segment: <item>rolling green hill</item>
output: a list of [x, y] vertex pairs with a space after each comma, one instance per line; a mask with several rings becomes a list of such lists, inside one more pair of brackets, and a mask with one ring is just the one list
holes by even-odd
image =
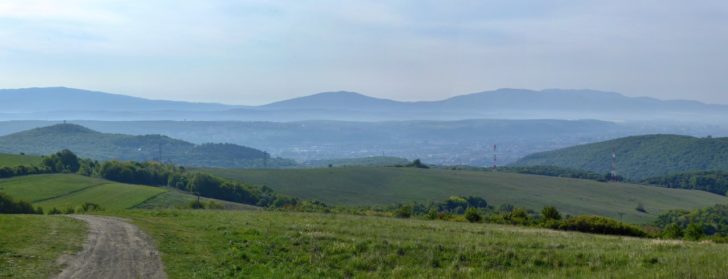
[[116, 183], [100, 179], [67, 174], [51, 174], [49, 175], [40, 175], [26, 176], [0, 180], [0, 191], [5, 193], [16, 199], [28, 201], [34, 205], [49, 209], [54, 207], [59, 209], [74, 208], [86, 202], [96, 203], [105, 209], [114, 210], [131, 208], [168, 190], [156, 187]]
[[616, 151], [616, 169], [618, 174], [628, 179], [638, 180], [651, 177], [661, 176], [674, 173], [711, 170], [728, 170], [728, 138], [698, 138], [686, 136], [670, 135], [647, 135], [628, 137], [602, 142], [577, 146], [551, 151], [529, 155], [518, 161], [513, 165], [520, 166], [551, 165], [560, 167], [578, 169], [601, 173], [608, 173], [611, 169], [611, 161], [612, 151]]
[[14, 167], [22, 165], [27, 166], [40, 164], [41, 160], [41, 157], [37, 156], [26, 155], [10, 154], [4, 154], [0, 153], [0, 168], [5, 167]]
[[[640, 223], [652, 221], [658, 214], [677, 208], [699, 208], [721, 203], [728, 203], [728, 198], [704, 192], [620, 183], [605, 183], [587, 180], [509, 173], [431, 169], [369, 167], [346, 167], [341, 168], [260, 170], [226, 169], [209, 169], [204, 171], [220, 176], [270, 187], [277, 192], [305, 199], [319, 200], [332, 205], [388, 205], [407, 202], [441, 201], [453, 195], [471, 195], [483, 197], [492, 205], [509, 204], [538, 210], [547, 205], [553, 205], [567, 214], [590, 214], [607, 216], [619, 219], [622, 212], [625, 221]], [[635, 210], [637, 204], [642, 204], [648, 212], [644, 213]]]
[[33, 129], [0, 137], [0, 152], [16, 154], [22, 152], [30, 154], [45, 155], [53, 153], [63, 149], [68, 149], [82, 157], [98, 160], [125, 160], [140, 161], [159, 160], [180, 165], [189, 166], [222, 167], [252, 167], [292, 165], [293, 161], [276, 158], [272, 158], [265, 152], [252, 148], [231, 144], [220, 144], [210, 143], [198, 145], [160, 135], [144, 135], [138, 136], [101, 133], [75, 124], [59, 124], [51, 126]]
[[[69, 174], [48, 174], [42, 175], [23, 176], [7, 179], [0, 179], [0, 192], [4, 192], [17, 200], [22, 200], [30, 202], [35, 206], [40, 206], [47, 210], [54, 207], [59, 209], [74, 208], [86, 202], [96, 203], [105, 209], [114, 210], [136, 208], [150, 209], [155, 208], [168, 208], [185, 207], [195, 200], [196, 196], [172, 189], [119, 183], [101, 179]], [[225, 209], [240, 210], [258, 209], [253, 206], [207, 198], [202, 198], [201, 202], [213, 201]]]

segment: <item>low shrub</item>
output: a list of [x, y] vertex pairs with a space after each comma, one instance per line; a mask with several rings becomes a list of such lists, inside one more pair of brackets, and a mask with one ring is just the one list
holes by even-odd
[[482, 220], [482, 216], [481, 216], [476, 208], [470, 207], [465, 211], [465, 219], [469, 221], [468, 222], [472, 223], [476, 223], [481, 221]]
[[557, 222], [552, 223], [548, 226], [553, 229], [590, 233], [612, 235], [617, 235], [641, 237], [647, 236], [647, 233], [635, 226], [623, 223], [609, 218], [597, 216], [576, 216], [571, 218]]
[[31, 204], [25, 201], [16, 201], [8, 195], [0, 192], [0, 213], [23, 214], [36, 214], [39, 212], [33, 208]]
[[410, 218], [412, 214], [412, 206], [406, 205], [398, 208], [395, 212], [395, 217], [400, 218]]

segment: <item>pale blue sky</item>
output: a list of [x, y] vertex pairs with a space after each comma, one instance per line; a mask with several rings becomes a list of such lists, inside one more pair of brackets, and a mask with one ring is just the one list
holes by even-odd
[[252, 105], [324, 91], [351, 90], [374, 96], [402, 100], [429, 100], [502, 87], [538, 89], [549, 88], [588, 88], [620, 92], [632, 96], [649, 96], [666, 99], [689, 99], [728, 104], [728, 1], [621, 1], [421, 1], [166, 1], [0, 0], [0, 88], [43, 86], [64, 86], [112, 92], [149, 98], [220, 102]]

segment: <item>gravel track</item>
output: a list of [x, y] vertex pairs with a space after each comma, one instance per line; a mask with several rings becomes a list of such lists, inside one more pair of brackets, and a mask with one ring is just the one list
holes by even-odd
[[133, 225], [120, 218], [83, 215], [71, 215], [70, 217], [87, 222], [89, 227], [89, 234], [81, 252], [75, 255], [60, 257], [59, 262], [66, 266], [56, 278], [62, 279], [71, 278], [100, 278], [117, 279], [140, 278], [167, 278], [159, 254], [150, 237]]

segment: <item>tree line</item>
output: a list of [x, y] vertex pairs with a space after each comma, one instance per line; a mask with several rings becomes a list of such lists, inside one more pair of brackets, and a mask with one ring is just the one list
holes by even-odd
[[653, 185], [661, 186], [669, 188], [674, 188], [696, 190], [701, 190], [725, 196], [728, 191], [728, 172], [720, 171], [702, 171], [700, 172], [694, 172], [674, 174], [665, 176], [649, 178], [642, 181], [643, 183]]
[[0, 178], [25, 175], [48, 173], [72, 173], [87, 176], [98, 177], [117, 182], [161, 187], [171, 187], [205, 197], [265, 207], [280, 207], [293, 206], [299, 203], [298, 199], [277, 194], [268, 187], [257, 187], [233, 181], [223, 179], [202, 173], [189, 171], [183, 167], [155, 162], [104, 161], [100, 162], [88, 159], [81, 159], [69, 150], [63, 150], [49, 156], [44, 157], [40, 165], [31, 167], [23, 166], [0, 168]]

